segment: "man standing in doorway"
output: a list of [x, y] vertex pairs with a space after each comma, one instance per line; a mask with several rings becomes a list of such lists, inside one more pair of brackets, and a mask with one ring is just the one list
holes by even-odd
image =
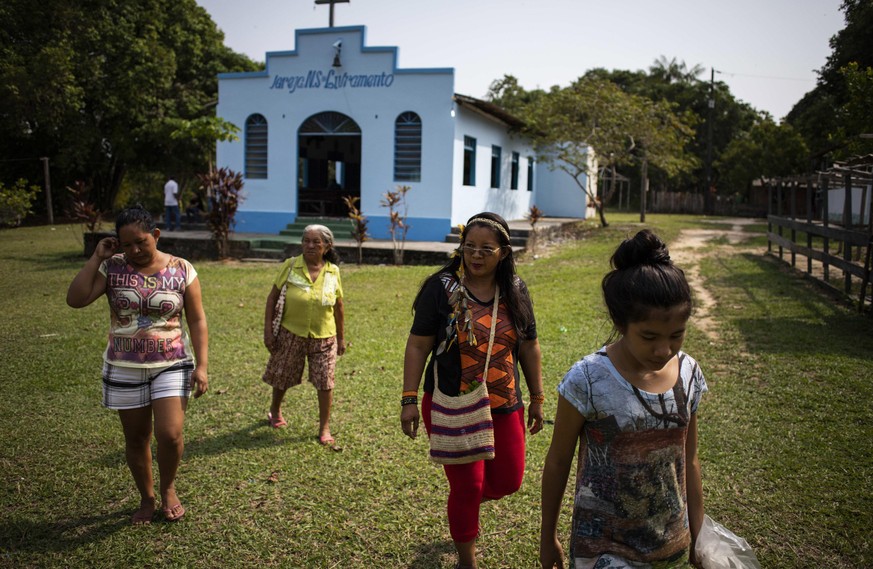
[[164, 187], [165, 224], [165, 229], [169, 231], [173, 229], [173, 219], [175, 219], [175, 227], [177, 231], [181, 231], [181, 215], [179, 201], [179, 187], [173, 176], [170, 176]]

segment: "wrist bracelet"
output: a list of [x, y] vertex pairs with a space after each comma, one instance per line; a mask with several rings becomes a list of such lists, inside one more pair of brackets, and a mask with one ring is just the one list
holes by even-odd
[[401, 406], [412, 405], [417, 405], [418, 397], [415, 395], [412, 396], [405, 396], [401, 397]]
[[537, 403], [541, 404], [545, 402], [545, 397], [544, 393], [540, 393], [538, 394], [531, 394], [530, 397], [531, 403]]
[[402, 392], [402, 396], [405, 397], [411, 396], [416, 397], [417, 395], [417, 390], [408, 390]]

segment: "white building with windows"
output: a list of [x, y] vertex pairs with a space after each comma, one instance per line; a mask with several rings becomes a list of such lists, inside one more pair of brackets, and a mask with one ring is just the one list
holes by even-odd
[[551, 216], [584, 218], [588, 210], [586, 197], [568, 174], [536, 164], [530, 142], [510, 132], [518, 120], [491, 103], [454, 93], [454, 68], [402, 69], [397, 66], [398, 48], [366, 46], [364, 26], [296, 30], [294, 51], [267, 52], [264, 72], [219, 74], [218, 116], [241, 127], [239, 140], [217, 144], [217, 164], [244, 174], [244, 197], [236, 216], [236, 231], [275, 233], [301, 217], [345, 217], [344, 196], [360, 197], [359, 207], [369, 221], [368, 229], [373, 238], [388, 238], [389, 210], [382, 205], [385, 193], [406, 185], [408, 240], [443, 240], [452, 227], [481, 211], [494, 211], [509, 220], [523, 218], [533, 204]]

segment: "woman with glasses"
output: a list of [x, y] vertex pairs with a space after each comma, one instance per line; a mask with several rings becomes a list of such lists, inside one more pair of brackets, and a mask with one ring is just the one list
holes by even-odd
[[262, 380], [272, 387], [272, 402], [267, 418], [273, 428], [285, 427], [287, 423], [280, 412], [287, 388], [301, 384], [305, 362], [308, 358], [309, 380], [318, 391], [319, 413], [318, 440], [320, 444], [333, 447], [334, 443], [329, 424], [337, 356], [345, 353], [343, 295], [337, 253], [333, 246], [334, 240], [330, 229], [322, 225], [310, 225], [305, 228], [302, 240], [302, 255], [288, 259], [283, 263], [266, 302], [264, 325], [264, 344], [271, 353]]
[[530, 394], [527, 428], [532, 435], [542, 430], [544, 399], [541, 372], [541, 357], [532, 305], [526, 286], [516, 273], [508, 226], [503, 217], [486, 211], [471, 217], [461, 232], [459, 252], [443, 267], [424, 281], [413, 303], [414, 319], [405, 350], [403, 391], [401, 402], [401, 428], [409, 438], [416, 438], [419, 423], [418, 392], [422, 374], [425, 378], [420, 414], [427, 432], [431, 432], [431, 407], [434, 388], [434, 367], [438, 367], [439, 389], [448, 396], [468, 392], [483, 377], [494, 303], [498, 302], [497, 319], [486, 380], [494, 429], [494, 458], [461, 464], [445, 464], [444, 468], [449, 484], [448, 510], [449, 529], [457, 551], [459, 568], [476, 567], [476, 539], [479, 533], [479, 508], [483, 501], [500, 499], [517, 491], [522, 483], [525, 457], [525, 421], [519, 370], [519, 364]]

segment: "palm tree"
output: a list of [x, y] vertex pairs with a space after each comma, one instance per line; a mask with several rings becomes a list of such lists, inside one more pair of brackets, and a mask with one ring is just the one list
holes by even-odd
[[699, 75], [703, 73], [705, 69], [701, 64], [695, 64], [690, 70], [684, 60], [678, 61], [675, 56], [668, 60], [666, 56], [660, 55], [649, 69], [651, 75], [668, 83], [675, 83], [690, 84], [697, 80]]

